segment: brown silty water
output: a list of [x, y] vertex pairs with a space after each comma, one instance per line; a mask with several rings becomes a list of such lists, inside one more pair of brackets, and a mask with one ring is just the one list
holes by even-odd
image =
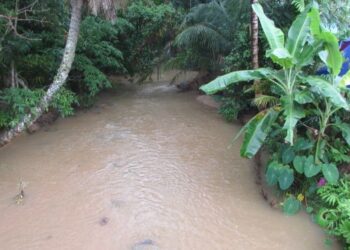
[[[233, 135], [239, 130], [239, 126], [226, 123], [214, 110], [195, 101], [195, 93], [177, 93], [173, 86], [165, 84], [153, 84], [102, 95], [97, 104], [90, 110], [78, 112], [74, 117], [59, 120], [49, 128], [32, 135], [22, 136], [0, 151], [0, 250], [57, 249], [111, 250], [118, 249], [290, 249], [325, 249], [324, 236], [320, 229], [312, 223], [306, 214], [288, 217], [273, 209], [263, 200], [256, 185], [253, 162], [239, 158], [239, 142], [228, 148]], [[23, 182], [25, 198], [18, 204], [14, 201], [20, 180]]]

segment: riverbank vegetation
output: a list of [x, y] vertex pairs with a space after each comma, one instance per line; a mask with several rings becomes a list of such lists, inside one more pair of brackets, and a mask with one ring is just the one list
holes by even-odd
[[[92, 15], [85, 15], [81, 21], [79, 39], [77, 46], [75, 59], [66, 84], [56, 95], [49, 107], [57, 109], [62, 116], [72, 115], [73, 107], [91, 105], [95, 97], [101, 90], [111, 87], [111, 83], [108, 79], [108, 74], [122, 74], [127, 75], [146, 74], [152, 71], [155, 64], [154, 59], [162, 53], [163, 48], [174, 32], [180, 17], [172, 6], [168, 4], [161, 4], [157, 5], [149, 1], [133, 1], [124, 9], [120, 9], [117, 14], [118, 18], [114, 23]], [[69, 19], [69, 6], [61, 1], [26, 1], [5, 1], [0, 4], [0, 11], [3, 15], [0, 19], [1, 40], [0, 49], [1, 100], [0, 119], [0, 129], [7, 129], [17, 124], [23, 115], [29, 111], [34, 111], [54, 77], [60, 61], [67, 36]]]
[[[339, 47], [339, 42], [334, 33], [328, 30], [321, 20], [319, 4], [313, 3], [305, 6], [302, 1], [298, 1], [297, 7], [301, 13], [296, 16], [287, 32], [277, 26], [265, 13], [261, 4], [252, 4], [253, 9], [259, 18], [262, 29], [269, 45], [266, 55], [274, 64], [269, 67], [250, 70], [235, 71], [219, 77], [201, 88], [206, 94], [214, 94], [243, 82], [249, 85], [249, 81], [259, 80], [259, 91], [253, 98], [259, 112], [242, 128], [243, 140], [241, 148], [242, 157], [252, 158], [264, 147], [270, 156], [266, 168], [266, 180], [269, 185], [276, 186], [284, 197], [282, 207], [285, 213], [294, 214], [300, 210], [302, 202], [306, 207], [307, 211], [314, 216], [315, 221], [327, 230], [330, 234], [339, 236], [346, 245], [350, 244], [350, 229], [349, 225], [350, 217], [350, 199], [348, 194], [350, 153], [349, 94], [347, 86], [349, 82], [349, 71], [341, 75], [344, 59]], [[316, 74], [315, 66], [325, 64], [328, 70], [325, 75]]]
[[[62, 117], [72, 115], [77, 107], [87, 107], [92, 105], [99, 92], [112, 87], [108, 75], [136, 76], [143, 81], [152, 73], [154, 68], [163, 65], [165, 69], [191, 70], [200, 72], [194, 88], [215, 79], [200, 89], [208, 94], [215, 94], [222, 104], [219, 112], [229, 121], [236, 121], [243, 113], [255, 114], [242, 130], [243, 142], [241, 149], [242, 157], [252, 158], [263, 150], [270, 155], [266, 168], [266, 183], [277, 188], [282, 199], [281, 207], [286, 214], [295, 214], [304, 206], [316, 222], [332, 235], [338, 236], [346, 246], [350, 247], [350, 166], [350, 116], [349, 93], [350, 75], [342, 53], [339, 48], [339, 41], [345, 40], [350, 34], [346, 19], [350, 14], [349, 1], [272, 1], [206, 0], [131, 0], [122, 8], [115, 10], [113, 0], [90, 1], [74, 0], [69, 1], [53, 0], [5, 0], [0, 3], [0, 130], [13, 131], [4, 138], [5, 143], [28, 126], [44, 112], [58, 112]], [[326, 68], [321, 75], [317, 69]], [[256, 17], [260, 22], [259, 30]]]

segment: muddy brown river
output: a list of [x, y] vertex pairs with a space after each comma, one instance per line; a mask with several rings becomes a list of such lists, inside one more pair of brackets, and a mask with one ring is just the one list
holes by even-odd
[[[225, 122], [216, 111], [197, 102], [193, 93], [177, 93], [172, 86], [157, 84], [104, 94], [92, 109], [78, 112], [75, 116], [59, 120], [49, 128], [31, 135], [22, 136], [0, 151], [0, 250], [78, 250], [177, 249], [202, 250], [223, 249], [251, 250], [258, 249], [281, 250], [312, 250], [329, 249], [324, 245], [325, 235], [305, 214], [289, 217], [272, 208], [263, 200], [255, 183], [253, 162], [239, 158], [239, 144], [228, 147], [233, 136], [240, 127]], [[19, 205], [13, 199], [18, 192], [19, 182], [23, 182], [25, 197]]]

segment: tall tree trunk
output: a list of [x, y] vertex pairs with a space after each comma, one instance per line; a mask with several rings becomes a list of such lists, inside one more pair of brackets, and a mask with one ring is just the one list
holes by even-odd
[[76, 47], [78, 39], [82, 12], [83, 0], [71, 0], [71, 16], [69, 30], [65, 48], [61, 64], [53, 81], [49, 88], [42, 99], [39, 105], [35, 110], [35, 112], [25, 115], [17, 125], [13, 128], [7, 131], [0, 136], [0, 147], [1, 147], [7, 144], [15, 137], [23, 132], [27, 127], [31, 125], [44, 113], [53, 97], [63, 85], [67, 79], [69, 73], [71, 69], [72, 64], [74, 60]]
[[[259, 68], [259, 23], [258, 18], [255, 12], [251, 8], [251, 53], [252, 59], [251, 64], [252, 62], [252, 68], [255, 69]], [[255, 97], [258, 97], [260, 94], [259, 88], [258, 86], [260, 82], [259, 80], [254, 80]], [[258, 3], [258, 0], [251, 0], [251, 4]]]
[[15, 63], [12, 59], [11, 64], [11, 88], [15, 88], [18, 87], [17, 84], [16, 73], [17, 75], [15, 67]]
[[[252, 9], [251, 12], [251, 43], [252, 63], [252, 68], [255, 69], [259, 68], [259, 43], [258, 45], [259, 39], [258, 40], [259, 31], [259, 25], [258, 18], [256, 14]], [[251, 0], [251, 4], [258, 3], [258, 0]]]

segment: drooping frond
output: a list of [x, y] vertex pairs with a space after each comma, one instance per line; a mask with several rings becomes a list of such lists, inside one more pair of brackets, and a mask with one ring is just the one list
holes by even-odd
[[114, 20], [116, 17], [115, 7], [115, 3], [114, 0], [86, 0], [88, 1], [88, 5], [90, 9], [94, 15], [102, 14], [105, 17], [110, 20]]
[[266, 109], [267, 107], [271, 107], [275, 106], [280, 102], [279, 98], [273, 96], [265, 95], [261, 95], [257, 97], [253, 100], [253, 103], [260, 109]]
[[225, 36], [219, 33], [219, 31], [207, 26], [204, 24], [196, 24], [185, 29], [177, 36], [176, 40], [176, 44], [181, 47], [192, 47], [198, 44], [212, 52], [216, 53], [224, 50], [228, 48], [230, 43]]
[[177, 45], [188, 48], [193, 47], [197, 47], [197, 44], [200, 44], [202, 48], [213, 53], [227, 53], [230, 49], [232, 45], [232, 35], [235, 31], [235, 29], [240, 23], [240, 14], [244, 7], [249, 6], [248, 2], [232, 0], [219, 0], [213, 1], [204, 4], [200, 4], [193, 8], [191, 10], [186, 16], [182, 25], [182, 31], [177, 38]]
[[223, 63], [222, 58], [230, 53], [233, 46], [235, 34], [240, 29], [242, 24], [248, 21], [250, 5], [249, 1], [241, 0], [214, 0], [194, 6], [185, 17], [181, 26], [181, 31], [177, 36], [174, 45], [186, 52], [181, 55], [177, 54], [175, 60], [171, 62], [171, 66], [181, 65], [181, 68], [203, 69], [208, 68], [215, 70]]
[[212, 27], [221, 31], [221, 33], [225, 33], [225, 31], [228, 35], [235, 25], [235, 21], [237, 21], [233, 19], [233, 14], [229, 12], [228, 6], [231, 6], [226, 2], [230, 2], [232, 4], [233, 0], [227, 1], [220, 0], [222, 1], [213, 1], [209, 3], [204, 4], [200, 4], [192, 9], [187, 15], [184, 20], [183, 24], [183, 28], [189, 27], [189, 26], [201, 23], [207, 26]]

